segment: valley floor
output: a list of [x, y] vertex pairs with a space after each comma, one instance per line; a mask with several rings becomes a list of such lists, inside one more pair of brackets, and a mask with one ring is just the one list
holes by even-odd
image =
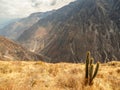
[[81, 63], [80, 64], [64, 63], [53, 64], [41, 62], [40, 61], [38, 62], [31, 61], [27, 62], [23, 61], [0, 61], [0, 90], [120, 90], [120, 62], [111, 62], [104, 64], [100, 64], [100, 66], [99, 71], [97, 76], [94, 80], [94, 84], [91, 86], [85, 86], [84, 83], [85, 69], [85, 65]]

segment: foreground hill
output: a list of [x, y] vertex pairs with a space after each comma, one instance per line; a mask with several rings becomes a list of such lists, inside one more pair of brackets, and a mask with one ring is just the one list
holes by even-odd
[[91, 51], [93, 56], [97, 60], [101, 60], [101, 62], [107, 62], [110, 60], [120, 60], [120, 9], [120, 0], [75, 0], [77, 1], [73, 2], [66, 6], [62, 8], [57, 10], [51, 15], [39, 21], [30, 28], [29, 29], [24, 31], [24, 32], [18, 39], [18, 41], [30, 50], [34, 52], [41, 53], [46, 56], [52, 59], [51, 63], [52, 62], [59, 62], [63, 61], [68, 62], [83, 62], [81, 61], [85, 59], [84, 58], [86, 51]]
[[0, 90], [120, 90], [120, 62], [111, 62], [103, 64], [100, 64], [100, 68], [97, 76], [94, 80], [94, 84], [91, 86], [86, 86], [84, 85], [85, 69], [85, 65], [83, 64], [61, 63], [56, 64], [52, 64], [41, 62], [36, 62], [14, 61], [0, 61]]
[[8, 39], [1, 36], [0, 37], [0, 60], [43, 60], [42, 56], [38, 55], [27, 50], [18, 44]]

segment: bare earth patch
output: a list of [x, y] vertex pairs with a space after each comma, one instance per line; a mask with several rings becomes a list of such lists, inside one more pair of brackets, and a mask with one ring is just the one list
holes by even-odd
[[77, 64], [67, 63], [63, 63], [53, 64], [41, 62], [19, 61], [0, 61], [0, 90], [120, 90], [120, 62], [111, 62], [104, 64], [100, 64], [100, 68], [97, 76], [94, 80], [94, 84], [91, 86], [86, 86], [84, 85], [85, 69], [85, 65], [81, 63]]

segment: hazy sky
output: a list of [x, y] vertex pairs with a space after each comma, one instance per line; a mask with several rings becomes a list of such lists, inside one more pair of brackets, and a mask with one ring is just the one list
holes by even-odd
[[0, 19], [5, 20], [3, 19], [12, 18], [20, 18], [25, 17], [34, 12], [42, 12], [50, 10], [59, 8], [73, 1], [76, 1], [74, 0], [0, 0]]

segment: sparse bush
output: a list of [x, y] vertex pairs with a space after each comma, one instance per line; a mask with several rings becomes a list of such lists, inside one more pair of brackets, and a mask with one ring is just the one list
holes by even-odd
[[95, 59], [91, 58], [90, 53], [88, 50], [87, 54], [86, 58], [86, 62], [85, 66], [86, 64], [85, 73], [85, 84], [88, 85], [86, 84], [92, 85], [93, 84], [93, 80], [96, 76], [98, 72], [99, 67], [99, 63], [98, 61], [95, 69], [94, 71], [94, 64], [93, 66], [94, 60]]

